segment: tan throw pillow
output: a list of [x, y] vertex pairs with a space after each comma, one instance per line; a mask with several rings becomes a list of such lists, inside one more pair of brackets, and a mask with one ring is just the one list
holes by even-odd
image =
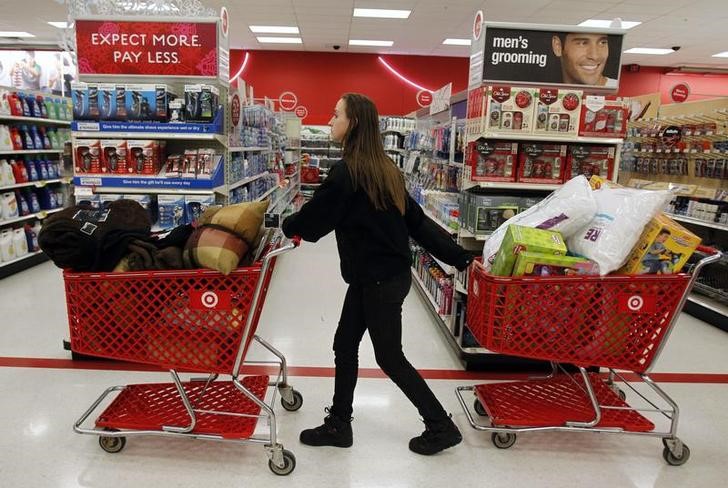
[[210, 223], [227, 229], [242, 237], [245, 242], [251, 245], [255, 242], [263, 223], [265, 213], [269, 204], [269, 199], [261, 202], [247, 202], [223, 207], [213, 214], [211, 218]]
[[197, 268], [202, 267], [215, 270], [227, 275], [238, 267], [239, 262], [247, 253], [249, 248], [245, 241], [235, 234], [226, 229], [207, 225], [198, 228], [193, 232], [186, 244], [183, 255], [185, 267], [190, 268]]

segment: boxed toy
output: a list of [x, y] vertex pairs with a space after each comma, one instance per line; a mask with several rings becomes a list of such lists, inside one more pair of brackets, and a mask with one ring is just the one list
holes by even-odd
[[579, 136], [594, 137], [604, 137], [623, 138], [626, 134], [628, 118], [628, 104], [624, 102], [621, 98], [600, 96], [586, 96], [583, 102], [583, 106], [579, 131]]
[[112, 140], [100, 140], [101, 156], [101, 169], [102, 173], [115, 174], [127, 174], [127, 141], [123, 140], [114, 139]]
[[565, 169], [564, 179], [567, 180], [579, 175], [583, 175], [587, 178], [594, 176], [598, 176], [609, 181], [613, 176], [615, 156], [615, 148], [611, 146], [585, 145], [570, 145], [568, 151], [568, 162]]
[[522, 88], [506, 86], [494, 86], [490, 88], [487, 104], [488, 117], [487, 122], [487, 130], [494, 132], [531, 133], [533, 125], [535, 90], [528, 88]]
[[534, 133], [542, 133], [566, 135], [577, 135], [579, 130], [581, 107], [582, 92], [577, 90], [544, 88], [539, 90], [535, 110]]
[[566, 161], [567, 151], [567, 146], [562, 144], [552, 144], [530, 143], [521, 145], [519, 160], [518, 182], [553, 184], [563, 183], [563, 172]]
[[632, 250], [624, 266], [618, 270], [618, 274], [671, 274], [679, 272], [700, 243], [701, 239], [682, 226], [671, 219], [664, 214], [660, 213], [647, 224], [638, 242]]
[[491, 274], [502, 276], [511, 276], [514, 266], [519, 254], [525, 251], [545, 254], [558, 255], [564, 255], [568, 252], [565, 241], [559, 232], [538, 229], [516, 225], [509, 225], [491, 268]]
[[209, 207], [215, 205], [215, 200], [213, 195], [187, 195], [185, 198], [185, 223], [190, 224], [196, 224], [203, 212]]
[[85, 139], [75, 140], [73, 145], [74, 153], [74, 167], [76, 174], [96, 174], [101, 173], [100, 157], [101, 151], [101, 145], [99, 140]]
[[160, 168], [161, 150], [159, 141], [151, 140], [129, 140], [127, 143], [127, 172], [131, 173], [149, 175], [154, 175], [158, 173]]
[[599, 275], [598, 265], [584, 258], [549, 254], [545, 254], [527, 251], [519, 254], [513, 269], [512, 276], [558, 276], [581, 275]]
[[182, 195], [158, 195], [158, 208], [159, 218], [158, 223], [160, 228], [165, 229], [171, 229], [179, 226], [185, 224], [185, 197]]
[[98, 87], [97, 103], [99, 114], [99, 120], [114, 120], [117, 116], [117, 104], [116, 85], [112, 84], [99, 84]]
[[484, 138], [480, 138], [475, 141], [470, 142], [468, 146], [468, 154], [467, 163], [471, 169], [471, 181], [507, 181], [511, 182], [516, 181], [516, 165], [518, 150], [518, 144], [510, 142], [489, 141]]

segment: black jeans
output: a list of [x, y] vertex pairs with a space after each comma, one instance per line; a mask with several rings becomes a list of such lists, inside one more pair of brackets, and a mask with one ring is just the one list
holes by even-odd
[[403, 392], [418, 410], [423, 419], [427, 421], [439, 421], [447, 418], [447, 414], [438, 400], [415, 368], [411, 365], [403, 354], [401, 341], [402, 331], [401, 315], [403, 302], [409, 291], [411, 284], [411, 275], [407, 273], [387, 281], [366, 285], [350, 285], [347, 291], [338, 327], [335, 335], [333, 348], [335, 355], [335, 388], [331, 413], [343, 419], [349, 419], [353, 413], [352, 402], [358, 374], [358, 349], [364, 333], [368, 329], [373, 346], [377, 363], [384, 372]]

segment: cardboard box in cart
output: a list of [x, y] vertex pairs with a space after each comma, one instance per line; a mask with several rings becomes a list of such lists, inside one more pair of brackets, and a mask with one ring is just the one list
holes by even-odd
[[538, 253], [556, 255], [565, 255], [568, 251], [562, 235], [557, 232], [514, 225], [509, 225], [501, 245], [492, 265], [491, 274], [499, 276], [511, 276], [517, 259], [520, 253], [528, 251]]

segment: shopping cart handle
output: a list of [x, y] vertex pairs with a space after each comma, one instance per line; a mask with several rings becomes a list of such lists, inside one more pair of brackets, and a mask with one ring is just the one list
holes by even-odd
[[713, 247], [701, 245], [697, 246], [697, 251], [703, 253], [703, 254], [712, 255], [719, 254], [720, 252], [719, 250]]

